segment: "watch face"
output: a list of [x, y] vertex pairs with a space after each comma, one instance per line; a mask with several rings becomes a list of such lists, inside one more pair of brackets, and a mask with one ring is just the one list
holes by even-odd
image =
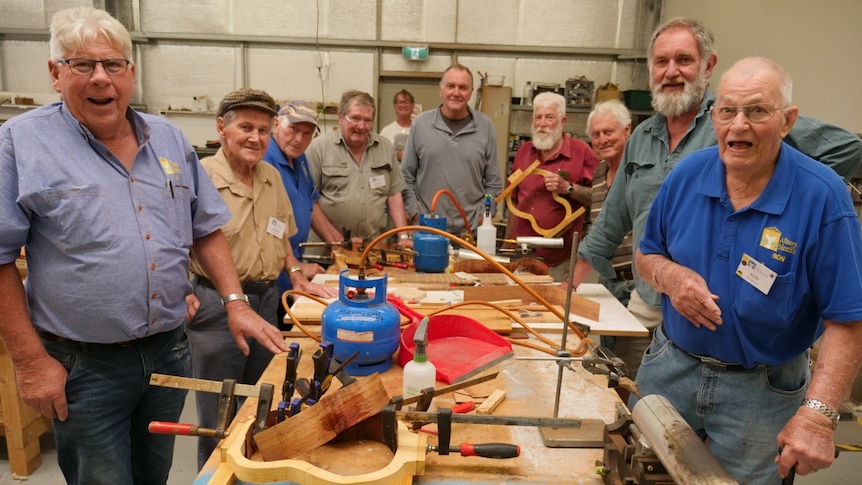
[[574, 189], [573, 185], [570, 184], [568, 188], [567, 189], [567, 193], [569, 194], [573, 193]]

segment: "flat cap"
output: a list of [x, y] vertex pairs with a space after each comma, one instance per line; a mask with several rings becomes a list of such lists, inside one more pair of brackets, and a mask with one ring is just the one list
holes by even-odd
[[217, 112], [217, 117], [222, 117], [229, 111], [240, 108], [254, 108], [266, 112], [272, 116], [277, 116], [275, 100], [269, 94], [264, 91], [250, 88], [242, 88], [226, 95], [220, 103]]
[[293, 100], [283, 106], [278, 112], [278, 116], [284, 116], [292, 123], [310, 123], [319, 129], [318, 114], [317, 110], [313, 108], [310, 104], [302, 100]]

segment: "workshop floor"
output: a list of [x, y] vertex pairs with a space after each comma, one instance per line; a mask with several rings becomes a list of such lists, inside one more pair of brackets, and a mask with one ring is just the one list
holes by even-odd
[[[49, 434], [42, 438], [42, 464], [31, 476], [24, 478], [11, 477], [6, 451], [5, 440], [0, 437], [0, 485], [57, 485], [65, 482], [57, 465], [53, 439]], [[832, 467], [806, 477], [797, 477], [795, 483], [799, 485], [847, 485], [860, 483], [859, 478], [862, 473], [862, 462], [855, 452], [843, 451]], [[188, 485], [192, 483], [197, 474], [196, 457], [196, 442], [194, 438], [178, 437], [176, 442], [174, 463], [167, 485]], [[857, 446], [862, 450], [862, 412], [857, 412], [855, 421], [840, 421], [836, 436], [836, 444]], [[196, 423], [196, 416], [193, 393], [189, 393], [181, 421]]]

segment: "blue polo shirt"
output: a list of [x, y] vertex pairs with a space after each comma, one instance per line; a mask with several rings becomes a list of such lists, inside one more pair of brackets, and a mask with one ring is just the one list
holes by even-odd
[[[275, 139], [271, 138], [264, 159], [278, 169], [280, 173], [294, 212], [294, 217], [298, 231], [289, 238], [295, 258], [302, 260], [303, 249], [298, 245], [307, 241], [311, 226], [311, 216], [315, 200], [320, 196], [310, 172], [305, 154], [301, 155], [294, 160], [294, 167], [290, 164], [282, 152]], [[292, 282], [283, 270], [278, 279], [278, 285], [281, 292], [292, 289]]]
[[[652, 205], [639, 249], [646, 254], [662, 254], [703, 276], [711, 292], [718, 295], [723, 322], [716, 332], [696, 327], [675, 311], [667, 295], [662, 295], [662, 308], [666, 335], [685, 351], [751, 367], [760, 364], [774, 365], [782, 363], [806, 350], [822, 332], [821, 318], [841, 322], [862, 320], [862, 232], [847, 189], [835, 172], [782, 142], [774, 175], [759, 198], [748, 207], [735, 212], [726, 192], [724, 166], [719, 158], [717, 146], [701, 150], [684, 159], [668, 176]], [[735, 274], [745, 254], [777, 274], [771, 289], [765, 294]]]

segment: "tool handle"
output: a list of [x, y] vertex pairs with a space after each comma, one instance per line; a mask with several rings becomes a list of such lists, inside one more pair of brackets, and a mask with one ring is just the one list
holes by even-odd
[[148, 426], [149, 433], [160, 434], [193, 436], [197, 426], [191, 424], [171, 422], [151, 421]]
[[488, 458], [502, 459], [507, 458], [512, 458], [520, 456], [520, 447], [516, 445], [504, 443], [492, 443], [478, 444], [462, 443], [459, 448], [461, 456], [478, 456]]

